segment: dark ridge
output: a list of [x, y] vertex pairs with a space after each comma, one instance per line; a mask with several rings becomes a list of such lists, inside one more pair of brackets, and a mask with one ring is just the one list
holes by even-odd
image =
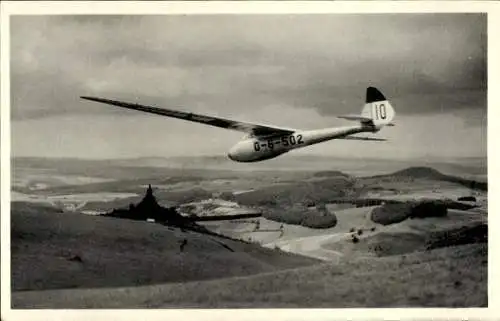
[[431, 178], [440, 179], [446, 176], [440, 172], [432, 168], [428, 167], [410, 167], [396, 172], [392, 174], [389, 175], [394, 176], [405, 176], [417, 178]]
[[475, 189], [485, 191], [488, 189], [487, 182], [480, 182], [473, 180], [463, 178], [444, 174], [432, 168], [428, 167], [409, 167], [409, 168], [398, 171], [391, 174], [378, 175], [369, 177], [366, 178], [409, 178], [420, 179], [424, 178], [427, 179], [440, 180], [460, 184], [466, 187], [471, 189]]
[[313, 177], [349, 177], [351, 176], [340, 171], [336, 171], [330, 170], [328, 171], [319, 171], [313, 174]]

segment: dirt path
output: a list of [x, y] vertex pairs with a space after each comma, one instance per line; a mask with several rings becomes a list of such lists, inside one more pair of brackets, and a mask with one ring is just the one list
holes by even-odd
[[[376, 225], [369, 219], [371, 211], [374, 207], [365, 207], [361, 208], [351, 208], [334, 210], [338, 222], [335, 227], [326, 229], [314, 229], [296, 225], [292, 225], [268, 220], [264, 218], [259, 218], [252, 221], [259, 221], [259, 230], [254, 230], [256, 224], [249, 221], [237, 223], [235, 222], [228, 222], [210, 223], [210, 229], [217, 231], [219, 233], [261, 244], [263, 246], [269, 248], [279, 248], [284, 251], [327, 261], [337, 262], [343, 255], [342, 253], [334, 250], [325, 248], [324, 245], [346, 240], [350, 238], [350, 230], [361, 228], [368, 229]], [[283, 232], [279, 231], [282, 224]]]
[[345, 238], [350, 234], [348, 233], [336, 233], [334, 234], [320, 235], [304, 237], [288, 240], [271, 242], [262, 245], [269, 248], [279, 247], [281, 250], [315, 258], [327, 261], [339, 261], [343, 254], [340, 252], [328, 249], [322, 247], [323, 244], [335, 242]]

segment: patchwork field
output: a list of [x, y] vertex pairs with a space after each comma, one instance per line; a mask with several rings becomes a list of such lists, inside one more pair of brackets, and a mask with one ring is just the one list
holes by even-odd
[[[15, 308], [45, 307], [50, 308], [211, 307], [383, 307], [406, 306], [464, 307], [487, 306], [487, 238], [488, 230], [487, 183], [480, 179], [486, 170], [471, 161], [465, 165], [437, 163], [432, 168], [423, 166], [404, 168], [408, 163], [384, 163], [354, 161], [348, 166], [343, 162], [310, 161], [308, 168], [293, 168], [306, 162], [291, 162], [280, 169], [257, 167], [255, 171], [240, 171], [224, 165], [220, 160], [206, 161], [207, 166], [201, 169], [192, 164], [179, 166], [179, 160], [146, 160], [139, 168], [136, 161], [106, 161], [15, 159], [13, 163], [12, 209], [12, 303]], [[182, 215], [199, 220], [199, 230], [99, 215], [115, 209], [132, 208], [141, 201], [149, 184], [159, 205], [174, 208]], [[239, 219], [232, 216], [249, 213], [259, 216]], [[364, 176], [353, 175], [356, 166], [363, 169]], [[336, 171], [344, 164], [350, 171]], [[218, 220], [201, 221], [212, 216]], [[393, 168], [383, 174], [382, 168]]]

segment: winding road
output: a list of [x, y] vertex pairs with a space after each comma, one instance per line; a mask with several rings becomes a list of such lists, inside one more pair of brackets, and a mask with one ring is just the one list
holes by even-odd
[[323, 248], [322, 245], [326, 243], [330, 243], [342, 240], [350, 235], [350, 233], [333, 233], [335, 234], [320, 235], [303, 237], [287, 240], [270, 242], [262, 245], [265, 247], [271, 248], [278, 247], [284, 251], [298, 254], [315, 258], [326, 261], [338, 261], [344, 255], [340, 252]]

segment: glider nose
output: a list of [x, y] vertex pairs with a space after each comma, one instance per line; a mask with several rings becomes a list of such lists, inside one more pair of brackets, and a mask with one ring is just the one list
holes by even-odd
[[238, 161], [236, 154], [237, 156], [237, 149], [235, 145], [234, 147], [232, 147], [229, 151], [227, 155], [229, 159], [233, 160], [234, 161]]
[[238, 162], [243, 161], [241, 160], [245, 158], [244, 146], [242, 146], [242, 143], [238, 143], [232, 147], [229, 151], [227, 155], [228, 155], [228, 158], [234, 161]]

